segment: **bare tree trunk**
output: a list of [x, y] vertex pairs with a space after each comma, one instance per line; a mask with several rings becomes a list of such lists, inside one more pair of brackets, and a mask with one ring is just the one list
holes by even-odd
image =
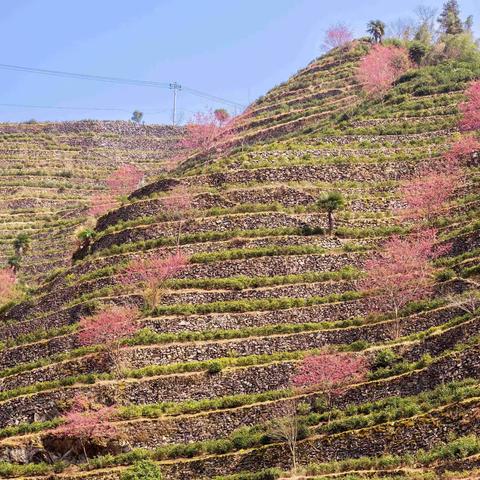
[[329, 234], [332, 234], [334, 226], [333, 212], [329, 211], [328, 214], [328, 230]]
[[81, 441], [81, 444], [82, 448], [87, 464], [91, 463], [89, 461], [88, 455], [87, 455], [84, 441]]

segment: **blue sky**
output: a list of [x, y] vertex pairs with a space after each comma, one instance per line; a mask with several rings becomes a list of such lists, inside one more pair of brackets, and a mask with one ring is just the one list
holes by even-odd
[[[363, 35], [367, 21], [377, 17], [388, 23], [402, 17], [412, 16], [412, 11], [423, 0], [404, 0], [400, 2], [388, 0], [158, 0], [3, 0], [0, 33], [2, 48], [0, 63], [55, 70], [165, 82], [176, 81], [189, 87], [244, 104], [251, 101], [288, 77], [320, 54], [323, 34], [328, 25], [341, 21], [351, 26], [357, 36]], [[99, 83], [0, 70], [0, 104], [13, 104], [80, 108], [72, 111], [25, 107], [7, 107], [0, 105], [0, 121], [47, 120], [68, 120], [82, 118], [128, 119], [134, 109], [144, 110], [146, 123], [170, 122], [172, 97], [170, 90]], [[222, 106], [182, 91], [177, 99], [181, 118], [187, 122], [193, 112]], [[463, 16], [474, 14], [476, 23], [476, 33], [480, 36], [480, 0], [460, 0]], [[425, 0], [423, 4], [440, 8], [442, 0]], [[87, 110], [94, 107], [120, 109], [115, 111]]]

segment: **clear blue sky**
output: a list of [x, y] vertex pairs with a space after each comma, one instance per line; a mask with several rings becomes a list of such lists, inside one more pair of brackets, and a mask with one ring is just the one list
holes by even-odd
[[[412, 15], [413, 9], [421, 3], [440, 8], [442, 0], [362, 0], [61, 0], [3, 0], [0, 27], [1, 50], [0, 63], [56, 70], [166, 82], [176, 81], [192, 88], [246, 104], [287, 78], [320, 54], [323, 33], [332, 23], [343, 21], [350, 25], [357, 36], [363, 35], [367, 21], [376, 17], [388, 22]], [[0, 70], [0, 103], [63, 107], [112, 107], [126, 111], [54, 110], [0, 106], [0, 121], [45, 120], [66, 120], [82, 118], [127, 119], [135, 108], [146, 111], [145, 121], [158, 123], [170, 121], [171, 94], [169, 90], [117, 85], [50, 77]], [[192, 112], [221, 105], [182, 92], [179, 96], [179, 105], [184, 120], [189, 120]], [[460, 0], [463, 17], [473, 13], [478, 36], [480, 21], [480, 0]]]

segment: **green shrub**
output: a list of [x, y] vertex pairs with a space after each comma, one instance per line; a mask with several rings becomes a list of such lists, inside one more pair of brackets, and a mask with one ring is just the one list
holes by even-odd
[[158, 466], [153, 462], [149, 460], [142, 460], [137, 462], [126, 471], [121, 474], [121, 480], [161, 480], [162, 478], [161, 472]]
[[209, 374], [217, 374], [221, 372], [222, 370], [222, 364], [219, 362], [213, 361], [215, 362], [211, 362], [208, 366], [207, 371]]
[[456, 276], [456, 272], [451, 269], [446, 269], [441, 271], [436, 274], [436, 280], [439, 282], [445, 282], [449, 280], [450, 280]]
[[386, 368], [390, 367], [399, 362], [401, 358], [395, 353], [390, 349], [386, 349], [379, 351], [375, 357], [372, 367], [376, 370], [377, 369]]

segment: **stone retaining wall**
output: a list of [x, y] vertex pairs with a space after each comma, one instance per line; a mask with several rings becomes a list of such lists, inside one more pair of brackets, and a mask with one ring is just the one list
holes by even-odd
[[[202, 373], [171, 375], [136, 380], [132, 379], [118, 382], [106, 382], [65, 388], [14, 398], [0, 403], [0, 427], [19, 423], [44, 420], [60, 415], [59, 407], [77, 394], [88, 394], [102, 403], [122, 405], [156, 403], [162, 401], [173, 401], [198, 400], [229, 395], [258, 393], [270, 390], [284, 389], [288, 386], [290, 377], [295, 370], [295, 362], [284, 362], [245, 368], [227, 369], [218, 374]], [[440, 384], [466, 378], [480, 378], [480, 346], [475, 346], [463, 351], [446, 356], [424, 369], [399, 376], [366, 383], [351, 388], [336, 399], [336, 404], [340, 406], [369, 401], [374, 401], [390, 396], [399, 396], [414, 395], [426, 390], [431, 390]]]
[[[320, 348], [330, 345], [343, 344], [347, 345], [360, 340], [370, 343], [382, 343], [394, 338], [394, 322], [383, 322], [378, 324], [356, 327], [309, 332], [240, 338], [227, 340], [216, 340], [141, 346], [120, 350], [118, 357], [119, 362], [127, 368], [141, 368], [153, 365], [164, 365], [194, 361], [203, 361], [232, 356], [269, 355], [279, 352], [290, 352]], [[111, 372], [111, 359], [104, 354], [97, 354], [53, 364], [8, 377], [0, 378], [0, 392], [41, 382], [59, 379], [80, 374]], [[426, 339], [413, 349], [409, 345], [396, 348], [401, 354], [408, 354], [411, 360], [417, 360], [425, 353], [438, 354], [468, 339], [467, 327], [463, 325], [449, 330], [446, 336], [442, 334]], [[402, 326], [402, 334], [416, 333], [440, 324], [448, 318], [448, 311], [443, 311], [444, 315], [438, 315], [415, 322], [410, 318]], [[479, 322], [474, 321], [467, 323], [473, 334], [479, 330]]]
[[154, 193], [167, 191], [180, 184], [187, 186], [206, 186], [219, 187], [226, 184], [240, 184], [252, 182], [322, 181], [330, 182], [350, 180], [357, 181], [372, 181], [399, 180], [409, 176], [414, 172], [414, 166], [409, 162], [384, 162], [377, 164], [347, 164], [329, 165], [328, 169], [321, 165], [297, 166], [278, 168], [263, 168], [248, 170], [241, 170], [188, 177], [184, 177], [180, 180], [170, 179], [164, 179], [150, 184], [132, 193], [129, 198], [139, 198], [148, 196]]

